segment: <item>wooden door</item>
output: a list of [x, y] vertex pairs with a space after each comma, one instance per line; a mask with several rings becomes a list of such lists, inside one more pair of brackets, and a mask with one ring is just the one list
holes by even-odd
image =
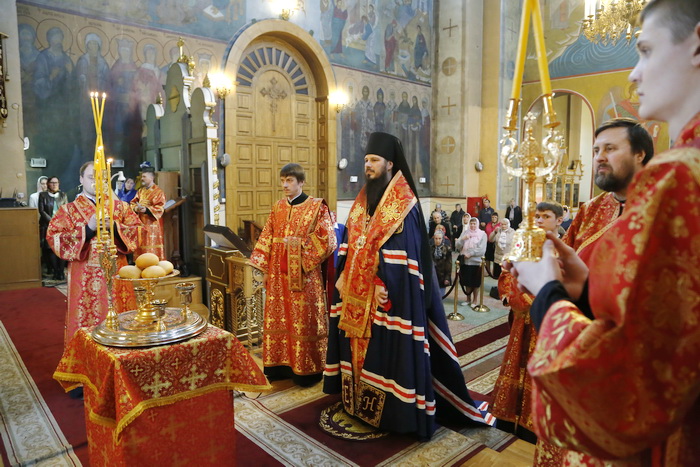
[[243, 220], [254, 220], [263, 226], [273, 203], [283, 196], [279, 181], [279, 171], [286, 163], [295, 162], [301, 164], [306, 172], [305, 192], [314, 197], [328, 197], [327, 160], [325, 125], [325, 98], [317, 100], [317, 88], [309, 66], [299, 52], [284, 42], [267, 39], [252, 43], [243, 54], [236, 76], [237, 85], [234, 98], [226, 101], [227, 122], [226, 145], [233, 161], [227, 168], [227, 225], [235, 231], [243, 229]]

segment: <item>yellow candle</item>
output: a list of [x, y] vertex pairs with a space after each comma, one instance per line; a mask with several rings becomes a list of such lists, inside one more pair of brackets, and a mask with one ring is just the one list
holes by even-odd
[[100, 195], [100, 185], [102, 177], [101, 160], [98, 149], [96, 153], [96, 157], [94, 165], [95, 198], [96, 202], [96, 210], [97, 228], [98, 226], [97, 235], [98, 241], [102, 241], [102, 230], [103, 226], [102, 223], [103, 205], [102, 207], [103, 201]]
[[540, 7], [539, 0], [534, 0], [533, 19], [533, 29], [536, 49], [538, 62], [539, 72], [541, 83], [542, 94], [547, 95], [551, 95], [551, 86], [546, 49], [544, 41], [544, 36], [541, 12]]
[[521, 23], [515, 67], [513, 81], [511, 97], [516, 101], [520, 99], [521, 88], [524, 71], [524, 66], [526, 55], [527, 43], [529, 32], [529, 25], [531, 13], [531, 0], [525, 0], [523, 6], [523, 10], [521, 19]]
[[111, 189], [111, 159], [107, 159], [107, 171], [106, 175], [107, 185], [106, 199], [108, 200], [110, 208], [109, 215], [109, 225], [111, 236], [111, 244], [114, 244], [114, 231], [113, 227], [114, 211], [114, 204], [115, 202], [112, 196]]

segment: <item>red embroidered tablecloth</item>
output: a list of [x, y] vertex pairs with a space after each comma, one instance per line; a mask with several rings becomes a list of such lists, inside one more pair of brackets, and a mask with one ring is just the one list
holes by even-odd
[[183, 342], [171, 345], [134, 349], [107, 347], [93, 341], [87, 329], [80, 329], [68, 345], [53, 377], [68, 391], [82, 383], [85, 389], [85, 410], [91, 465], [161, 465], [209, 459], [215, 464], [230, 465], [235, 463], [235, 430], [233, 420], [233, 389], [259, 391], [271, 388], [262, 372], [242, 345], [232, 334], [210, 325], [202, 334]]

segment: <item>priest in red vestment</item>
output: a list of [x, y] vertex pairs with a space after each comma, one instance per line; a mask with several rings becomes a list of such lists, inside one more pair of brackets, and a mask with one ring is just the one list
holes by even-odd
[[162, 260], [167, 259], [165, 256], [163, 242], [163, 222], [162, 218], [166, 199], [164, 192], [155, 183], [155, 171], [151, 166], [142, 167], [141, 182], [141, 187], [131, 202], [131, 207], [138, 216], [142, 224], [139, 236], [139, 241], [138, 246], [135, 252], [135, 258], [144, 253], [151, 253], [155, 254]]
[[652, 137], [639, 121], [627, 118], [616, 118], [603, 123], [595, 132], [593, 167], [595, 185], [605, 191], [584, 204], [580, 209], [562, 240], [574, 249], [581, 258], [588, 264], [596, 241], [612, 226], [614, 221], [622, 214], [627, 196], [627, 191], [633, 177], [653, 157], [654, 149]]
[[328, 322], [322, 263], [333, 253], [337, 244], [333, 224], [328, 207], [322, 198], [313, 198], [302, 191], [305, 180], [304, 169], [298, 164], [291, 163], [284, 166], [280, 173], [281, 182], [285, 197], [274, 204], [250, 259], [251, 264], [265, 273], [266, 302], [264, 310], [263, 359], [265, 373], [270, 380], [292, 378], [297, 385], [309, 386], [321, 380], [328, 340]]
[[[76, 200], [61, 207], [51, 220], [47, 229], [46, 240], [54, 252], [62, 259], [68, 261], [68, 306], [64, 346], [68, 343], [79, 327], [98, 325], [107, 315], [107, 296], [106, 281], [97, 249], [95, 205], [95, 193], [93, 163], [89, 162], [81, 167], [80, 176], [83, 192], [78, 195]], [[117, 268], [127, 264], [125, 256], [136, 248], [138, 231], [140, 224], [138, 218], [129, 208], [128, 204], [115, 200], [112, 228], [116, 228], [114, 235], [114, 241], [118, 251]], [[137, 308], [131, 284], [123, 281], [114, 281], [114, 302], [117, 313]]]
[[634, 177], [623, 214], [595, 245], [588, 269], [573, 250], [551, 236], [540, 263], [516, 263], [515, 270], [521, 285], [537, 295], [530, 312], [539, 333], [538, 344], [528, 367], [534, 383], [532, 410], [536, 431], [539, 437], [567, 448], [564, 465], [700, 466], [700, 259], [700, 72], [700, 3], [695, 0], [652, 0], [642, 12], [643, 29], [636, 43], [641, 56], [629, 79], [638, 85], [641, 118], [667, 121], [674, 148], [657, 156]]

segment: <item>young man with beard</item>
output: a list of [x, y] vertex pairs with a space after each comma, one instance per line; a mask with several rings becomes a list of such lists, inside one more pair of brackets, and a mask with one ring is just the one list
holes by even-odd
[[641, 118], [668, 121], [673, 148], [654, 157], [634, 178], [628, 190], [624, 213], [598, 241], [587, 266], [572, 248], [550, 235], [540, 263], [524, 262], [514, 265], [521, 286], [537, 295], [531, 309], [532, 322], [539, 328], [537, 347], [527, 367], [533, 379], [533, 417], [537, 436], [568, 449], [564, 461], [567, 465], [684, 466], [700, 465], [700, 310], [700, 211], [700, 3], [696, 0], [651, 0], [641, 13], [642, 31], [636, 43], [640, 58], [629, 79], [637, 85]]
[[346, 228], [345, 240], [340, 247], [336, 293], [331, 307], [329, 341], [324, 383], [324, 393], [342, 393], [342, 402], [346, 412], [381, 430], [403, 433], [413, 432], [422, 440], [429, 440], [436, 428], [436, 416], [457, 423], [487, 423], [468, 393], [450, 335], [432, 262], [424, 219], [400, 141], [394, 135], [374, 132], [369, 138], [365, 159], [366, 183], [352, 206]]
[[580, 209], [563, 239], [564, 243], [574, 248], [579, 255], [587, 264], [596, 241], [609, 229], [622, 213], [626, 202], [628, 188], [635, 174], [641, 170], [651, 159], [654, 153], [653, 140], [645, 128], [637, 121], [626, 118], [617, 118], [603, 123], [595, 132], [593, 168], [595, 185], [605, 191], [584, 204]]

